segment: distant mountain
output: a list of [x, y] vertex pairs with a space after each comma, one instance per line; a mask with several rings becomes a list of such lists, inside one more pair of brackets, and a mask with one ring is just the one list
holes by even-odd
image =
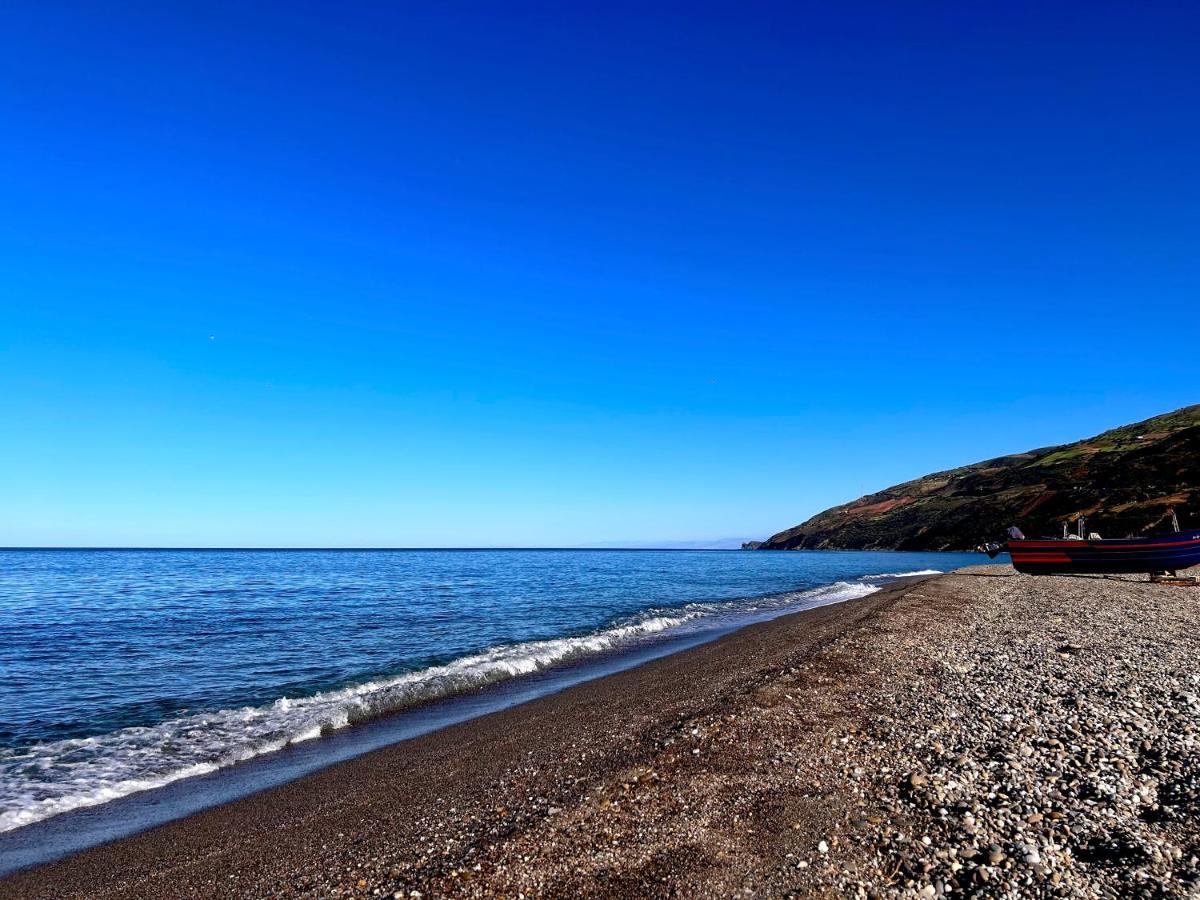
[[1006, 526], [1016, 524], [1030, 537], [1061, 534], [1061, 523], [1086, 515], [1088, 530], [1116, 538], [1168, 529], [1169, 509], [1174, 508], [1184, 529], [1200, 525], [1200, 405], [1195, 405], [1073, 443], [1028, 451], [925, 476], [830, 509], [761, 543], [762, 549], [850, 549], [965, 550], [1001, 535]]

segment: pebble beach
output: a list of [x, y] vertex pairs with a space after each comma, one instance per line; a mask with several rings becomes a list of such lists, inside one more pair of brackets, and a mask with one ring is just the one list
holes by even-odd
[[270, 790], [0, 881], [3, 897], [647, 897], [1196, 897], [1200, 884], [1200, 588], [1152, 585], [1143, 577], [1026, 577], [1005, 566], [983, 566], [894, 585], [871, 596], [750, 626], [725, 638], [492, 715], [371, 753]]

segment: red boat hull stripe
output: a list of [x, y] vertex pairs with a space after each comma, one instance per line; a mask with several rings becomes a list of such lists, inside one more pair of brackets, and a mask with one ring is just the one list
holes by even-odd
[[[1121, 544], [1105, 542], [1085, 541], [1070, 542], [1082, 549], [1105, 550], [1144, 550], [1195, 545], [1200, 545], [1200, 540], [1193, 539], [1184, 541], [1153, 543], [1149, 542], [1128, 544]], [[1030, 541], [1008, 541], [1009, 548], [1019, 551], [1029, 550], [1038, 551], [1051, 550], [1061, 552], [1063, 541], [1048, 541], [1044, 542]]]

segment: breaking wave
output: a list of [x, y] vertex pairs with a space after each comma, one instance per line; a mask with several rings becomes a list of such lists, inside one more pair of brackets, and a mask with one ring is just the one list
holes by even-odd
[[944, 574], [941, 570], [933, 569], [914, 570], [916, 571], [892, 573], [880, 573], [871, 575], [863, 576], [863, 580], [868, 581], [881, 581], [909, 577]]
[[0, 750], [0, 832], [15, 829], [70, 810], [92, 806], [193, 776], [201, 775], [413, 705], [469, 691], [588, 656], [627, 648], [676, 634], [740, 625], [789, 612], [866, 596], [880, 588], [866, 582], [900, 576], [880, 575], [809, 590], [743, 600], [688, 604], [682, 607], [654, 609], [588, 634], [496, 646], [439, 665], [308, 696], [281, 698], [269, 704], [191, 714], [144, 727], [128, 727], [107, 734], [42, 743], [19, 750]]

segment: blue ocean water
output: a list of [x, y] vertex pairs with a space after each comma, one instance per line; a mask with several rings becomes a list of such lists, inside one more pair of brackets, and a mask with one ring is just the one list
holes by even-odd
[[211, 771], [426, 701], [466, 692], [602, 654], [620, 653], [657, 641], [721, 630], [789, 611], [866, 595], [899, 574], [945, 570], [987, 560], [974, 554], [645, 551], [262, 551], [0, 550], [0, 831]]

